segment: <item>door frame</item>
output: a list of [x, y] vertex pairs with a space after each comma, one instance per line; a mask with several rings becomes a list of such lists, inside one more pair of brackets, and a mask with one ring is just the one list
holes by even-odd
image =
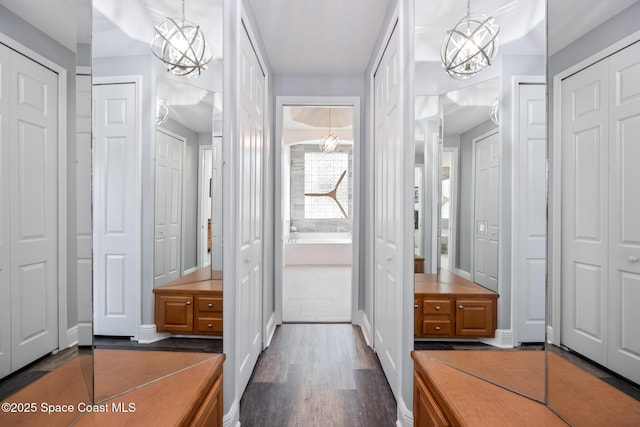
[[[205, 232], [207, 225], [204, 213], [204, 205], [202, 202], [205, 198], [207, 187], [205, 180], [205, 151], [211, 151], [213, 156], [213, 147], [208, 145], [199, 145], [198, 148], [198, 218], [197, 249], [197, 264], [199, 268], [204, 268], [206, 258], [204, 254], [206, 252], [207, 243], [205, 238], [203, 238], [207, 233]], [[212, 194], [213, 190], [212, 188], [213, 183], [209, 181], [209, 194]], [[211, 260], [209, 265], [213, 265], [213, 260]]]
[[[136, 330], [132, 331], [132, 340], [138, 340], [141, 333], [139, 328], [142, 324], [142, 312], [141, 308], [142, 294], [142, 274], [143, 270], [142, 261], [142, 157], [141, 151], [142, 149], [142, 128], [143, 124], [142, 117], [142, 76], [138, 75], [120, 75], [116, 76], [92, 77], [92, 86], [97, 85], [128, 84], [134, 84], [136, 97], [136, 113], [135, 115], [137, 124], [136, 129], [136, 153], [137, 159], [133, 162], [137, 168], [135, 175], [136, 179], [133, 184], [138, 195], [136, 205], [140, 213], [137, 217], [136, 225], [137, 231], [135, 234], [137, 237], [136, 247], [139, 269], [137, 273], [139, 279], [136, 283], [135, 293], [137, 298], [133, 305], [133, 317], [138, 320]], [[92, 246], [95, 255], [98, 245], [98, 235], [94, 230]], [[95, 280], [94, 280], [92, 291], [94, 308], [96, 303]], [[95, 173], [93, 173], [92, 180], [92, 205], [93, 203], [93, 198], [96, 193], [93, 189], [95, 182]], [[92, 215], [92, 221], [94, 225], [98, 222], [95, 219], [96, 211], [94, 208]], [[155, 156], [155, 131], [153, 134], [154, 141], [152, 150]], [[153, 194], [153, 209], [155, 212], [155, 197]], [[95, 164], [93, 160], [92, 167], [92, 171]], [[96, 261], [94, 258], [94, 267]]]
[[47, 68], [57, 74], [58, 96], [58, 166], [58, 213], [57, 236], [58, 240], [57, 261], [58, 276], [57, 280], [58, 300], [58, 348], [63, 349], [77, 344], [77, 325], [72, 326], [69, 330], [67, 321], [68, 313], [68, 294], [67, 290], [68, 272], [68, 212], [75, 214], [74, 210], [68, 209], [68, 190], [67, 167], [68, 163], [67, 122], [67, 70], [59, 65], [3, 33], [0, 31], [0, 43], [22, 55]]
[[283, 204], [287, 202], [283, 197], [283, 173], [284, 169], [283, 160], [284, 149], [282, 142], [283, 108], [287, 106], [343, 106], [352, 107], [353, 117], [353, 190], [352, 239], [351, 308], [350, 312], [351, 322], [360, 325], [359, 318], [358, 301], [360, 272], [359, 268], [360, 242], [360, 208], [361, 192], [360, 184], [361, 164], [360, 160], [361, 130], [360, 96], [276, 96], [276, 136], [274, 142], [275, 168], [275, 191], [274, 196], [275, 224], [274, 245], [275, 307], [275, 324], [282, 324], [283, 290], [284, 235], [283, 222], [282, 218], [284, 210]]
[[548, 161], [550, 170], [548, 187], [550, 192], [548, 199], [548, 216], [549, 220], [547, 250], [547, 300], [551, 296], [550, 310], [552, 321], [547, 321], [546, 341], [557, 346], [561, 346], [562, 286], [562, 237], [561, 222], [562, 184], [561, 180], [562, 168], [562, 86], [563, 80], [630, 45], [640, 41], [640, 31], [636, 31], [581, 61], [554, 75], [552, 79], [553, 93], [552, 105], [553, 111], [553, 120], [548, 132], [550, 139], [548, 153]]
[[[470, 251], [470, 272], [471, 281], [475, 282], [475, 255], [476, 251], [475, 232], [475, 215], [476, 211], [475, 207], [476, 203], [476, 144], [480, 141], [500, 132], [499, 127], [482, 134], [472, 139], [472, 186], [473, 202], [471, 208], [471, 227], [472, 241]], [[500, 173], [500, 177], [502, 172], [501, 152], [499, 160]], [[498, 273], [500, 270], [500, 256], [498, 256]], [[500, 288], [500, 281], [498, 276], [498, 290], [495, 292], [498, 292]], [[501, 146], [501, 137], [499, 134], [499, 145]]]
[[[459, 274], [458, 269], [455, 267], [457, 259], [456, 253], [457, 249], [457, 243], [458, 227], [456, 226], [458, 217], [458, 196], [459, 166], [459, 147], [447, 147], [443, 146], [442, 152], [451, 152], [450, 188], [450, 193], [451, 197], [450, 202], [448, 253], [449, 271], [455, 274]], [[440, 257], [440, 247], [438, 247], [438, 257]], [[440, 181], [440, 188], [442, 185], [442, 178]], [[438, 219], [441, 215], [441, 212], [438, 213]], [[440, 189], [439, 195], [442, 194]]]

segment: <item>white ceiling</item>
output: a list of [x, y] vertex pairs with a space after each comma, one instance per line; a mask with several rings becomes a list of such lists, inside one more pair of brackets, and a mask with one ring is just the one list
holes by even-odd
[[365, 72], [389, 4], [389, 0], [250, 0], [270, 64], [275, 74], [360, 74]]

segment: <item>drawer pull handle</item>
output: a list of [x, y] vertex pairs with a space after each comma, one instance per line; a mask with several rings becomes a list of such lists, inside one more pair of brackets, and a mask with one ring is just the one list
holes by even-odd
[[191, 301], [186, 301], [186, 305], [191, 305]]
[[210, 322], [208, 325], [208, 328], [212, 328], [212, 324]]
[[464, 306], [463, 305], [459, 305], [458, 309], [459, 308], [460, 309], [464, 309]]
[[436, 331], [440, 331], [441, 328], [438, 326], [436, 326], [435, 329]]
[[439, 310], [437, 311], [441, 310], [441, 307], [440, 306], [436, 306], [435, 309], [435, 310]]
[[419, 307], [416, 303], [414, 306], [414, 309], [418, 309]]
[[212, 308], [210, 307], [213, 307], [213, 305], [214, 304], [210, 303], [209, 302], [208, 307]]

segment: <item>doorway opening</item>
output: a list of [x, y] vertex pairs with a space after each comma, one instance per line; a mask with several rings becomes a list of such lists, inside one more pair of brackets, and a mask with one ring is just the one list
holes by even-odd
[[[276, 309], [282, 322], [351, 322], [357, 290], [354, 285], [357, 272], [353, 265], [357, 248], [354, 232], [357, 226], [356, 163], [357, 108], [352, 104], [328, 102], [316, 103], [282, 103], [281, 112], [278, 164], [280, 213], [278, 217], [280, 248], [275, 252], [281, 256], [276, 261], [276, 301]], [[323, 149], [322, 141], [328, 137], [338, 141], [335, 151]]]

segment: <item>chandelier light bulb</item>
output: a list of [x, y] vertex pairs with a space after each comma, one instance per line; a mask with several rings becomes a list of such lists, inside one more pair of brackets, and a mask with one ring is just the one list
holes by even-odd
[[442, 66], [451, 77], [458, 79], [466, 79], [478, 73], [484, 68], [490, 65], [498, 50], [498, 40], [499, 26], [495, 23], [494, 19], [483, 14], [470, 14], [470, 1], [467, 5], [467, 15], [457, 23], [454, 29], [448, 31], [441, 50]]

